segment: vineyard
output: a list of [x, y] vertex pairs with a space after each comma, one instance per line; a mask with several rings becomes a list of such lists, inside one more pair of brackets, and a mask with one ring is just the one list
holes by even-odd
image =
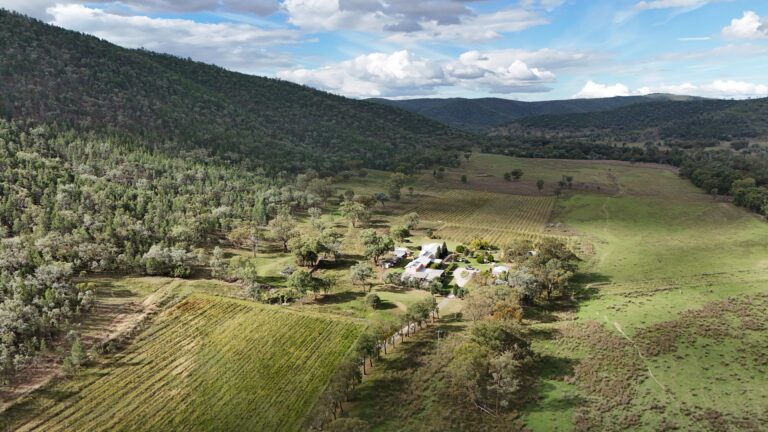
[[62, 381], [4, 413], [4, 429], [36, 431], [155, 430], [255, 430], [286, 431], [297, 430], [338, 363], [347, 353], [361, 331], [361, 326], [352, 321], [311, 314], [301, 314], [244, 301], [194, 294], [186, 300], [165, 312], [127, 351], [112, 358], [94, 372], [84, 372], [78, 379]]
[[423, 220], [438, 227], [437, 233], [439, 237], [460, 242], [468, 242], [477, 236], [498, 245], [504, 245], [515, 239], [523, 238], [534, 240], [546, 235], [544, 231], [556, 199], [550, 196], [524, 196], [460, 190], [451, 190], [425, 199], [416, 209]]

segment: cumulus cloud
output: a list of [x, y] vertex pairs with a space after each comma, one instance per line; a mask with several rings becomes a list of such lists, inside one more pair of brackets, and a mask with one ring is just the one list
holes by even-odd
[[722, 29], [723, 36], [732, 39], [761, 39], [768, 38], [768, 18], [762, 18], [753, 11], [746, 11], [741, 18], [737, 18], [732, 20], [730, 25]]
[[290, 59], [281, 54], [274, 53], [268, 50], [269, 45], [288, 43], [299, 38], [298, 32], [284, 29], [264, 29], [246, 24], [224, 23], [201, 23], [184, 19], [170, 19], [152, 18], [145, 16], [126, 16], [80, 5], [60, 5], [48, 9], [53, 24], [91, 34], [125, 47], [134, 48], [143, 47], [151, 50], [168, 53], [216, 64], [235, 70], [251, 73], [262, 71], [266, 67], [284, 67], [290, 64]]
[[595, 98], [621, 96], [644, 95], [655, 93], [666, 93], [680, 95], [686, 95], [716, 98], [740, 98], [763, 97], [768, 96], [768, 85], [732, 80], [718, 80], [702, 84], [685, 83], [674, 85], [661, 85], [650, 87], [643, 87], [633, 90], [621, 83], [610, 85], [600, 84], [590, 80], [585, 85], [573, 98]]
[[469, 7], [468, 3], [484, 1], [482, 0], [426, 0], [422, 1], [404, 0], [283, 0], [283, 8], [291, 24], [309, 31], [330, 31], [343, 29], [370, 32], [382, 32], [393, 33], [389, 40], [417, 39], [421, 40], [434, 39], [475, 41], [499, 38], [502, 33], [515, 32], [548, 22], [541, 15], [540, 10], [545, 5], [537, 3], [537, 7], [513, 7], [485, 13], [479, 13]]
[[428, 21], [421, 23], [422, 27], [421, 31], [402, 33], [391, 36], [390, 40], [396, 41], [419, 40], [445, 40], [469, 42], [476, 42], [497, 39], [501, 39], [504, 33], [518, 32], [531, 27], [547, 24], [549, 21], [536, 10], [512, 7], [480, 15], [474, 15], [463, 18], [460, 23], [452, 24], [439, 24], [434, 21]]
[[623, 84], [619, 83], [612, 85], [599, 84], [591, 80], [589, 80], [580, 91], [573, 96], [573, 98], [602, 98], [620, 96], [627, 96], [631, 95], [630, 88]]
[[[163, 12], [188, 12], [211, 11], [225, 11], [260, 15], [262, 16], [271, 14], [279, 10], [278, 0], [94, 0], [86, 3], [90, 5], [97, 5], [102, 8], [123, 7], [138, 13]], [[74, 4], [82, 5], [87, 2], [73, 0], [1, 0], [0, 6], [45, 20], [51, 19], [49, 8]]]
[[660, 9], [679, 8], [695, 8], [707, 4], [711, 0], [655, 0], [651, 1], [641, 1], [635, 4], [634, 8], [637, 10]]
[[390, 97], [432, 94], [439, 87], [457, 86], [484, 90], [495, 93], [540, 92], [550, 90], [545, 85], [555, 80], [555, 75], [547, 70], [529, 66], [519, 59], [503, 62], [492, 54], [485, 54], [475, 51], [462, 54], [457, 60], [431, 60], [420, 57], [405, 49], [392, 53], [375, 53], [364, 55], [336, 64], [316, 69], [296, 69], [280, 72], [279, 76], [285, 79], [336, 93], [357, 97]]

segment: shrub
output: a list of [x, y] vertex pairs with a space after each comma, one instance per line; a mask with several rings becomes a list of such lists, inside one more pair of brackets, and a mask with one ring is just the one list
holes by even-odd
[[365, 302], [366, 306], [370, 307], [373, 309], [378, 309], [381, 305], [382, 302], [379, 296], [375, 293], [369, 293], [365, 298]]

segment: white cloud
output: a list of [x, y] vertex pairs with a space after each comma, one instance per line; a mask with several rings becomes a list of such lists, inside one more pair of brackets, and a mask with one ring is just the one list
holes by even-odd
[[62, 5], [72, 3], [72, 1], [60, 0], [62, 1], [46, 0], [2, 0], [0, 3], [0, 7], [19, 12], [36, 18], [43, 19], [49, 18], [46, 12], [47, 9], [56, 5], [57, 3]]
[[762, 18], [753, 11], [746, 11], [741, 18], [732, 19], [730, 26], [723, 28], [722, 32], [724, 37], [732, 39], [759, 39], [768, 38], [768, 19]]
[[345, 29], [358, 31], [391, 33], [388, 39], [395, 42], [402, 42], [410, 40], [460, 40], [468, 42], [500, 38], [502, 33], [517, 32], [530, 27], [547, 23], [546, 19], [541, 16], [539, 10], [544, 4], [533, 7], [513, 7], [486, 13], [478, 13], [465, 4], [481, 0], [427, 0], [423, 1], [403, 0], [378, 1], [374, 0], [283, 0], [283, 8], [288, 16], [288, 22], [306, 31], [329, 31]]
[[72, 4], [82, 4], [97, 5], [106, 8], [121, 6], [140, 13], [157, 12], [187, 12], [210, 11], [228, 11], [232, 12], [262, 15], [268, 15], [279, 10], [278, 0], [97, 0], [86, 2], [74, 0], [0, 0], [0, 6], [48, 21], [51, 17], [47, 10], [57, 6], [64, 6]]
[[521, 60], [502, 62], [493, 56], [474, 51], [463, 54], [457, 60], [431, 60], [420, 57], [406, 50], [389, 53], [375, 53], [359, 56], [351, 60], [316, 69], [300, 69], [288, 70], [278, 73], [281, 78], [333, 92], [355, 97], [391, 97], [433, 94], [438, 87], [457, 86], [476, 89], [481, 89], [494, 93], [534, 92], [548, 91], [546, 84], [555, 81], [555, 75], [547, 70], [529, 66]]
[[183, 19], [166, 19], [121, 15], [79, 5], [60, 5], [48, 9], [48, 13], [53, 17], [52, 23], [59, 26], [88, 33], [125, 47], [132, 48], [143, 47], [152, 50], [192, 58], [243, 72], [256, 73], [268, 67], [286, 67], [290, 59], [267, 49], [271, 45], [289, 43], [299, 38], [297, 31], [278, 29], [264, 29], [246, 24], [224, 23], [200, 23]]
[[573, 98], [602, 98], [618, 96], [627, 96], [631, 95], [631, 91], [626, 85], [619, 83], [612, 85], [608, 85], [600, 84], [590, 80], [584, 86], [580, 91], [573, 96]]
[[698, 95], [706, 96], [732, 98], [763, 97], [768, 95], [768, 86], [764, 85], [740, 81], [728, 80], [717, 80], [713, 82], [699, 87]]
[[707, 41], [711, 40], [712, 38], [708, 36], [702, 36], [700, 37], [682, 37], [678, 38], [678, 41], [688, 42]]
[[528, 28], [549, 23], [550, 22], [535, 10], [523, 8], [506, 8], [498, 11], [480, 15], [474, 15], [463, 18], [461, 22], [456, 24], [440, 25], [434, 22], [428, 22], [422, 23], [422, 31], [403, 33], [392, 36], [390, 40], [398, 41], [419, 40], [445, 40], [469, 42], [474, 42], [497, 39], [501, 39], [503, 33], [519, 32]]
[[655, 0], [651, 1], [641, 1], [635, 4], [634, 8], [637, 10], [660, 9], [679, 8], [695, 8], [707, 4], [711, 0]]
[[595, 98], [620, 96], [643, 95], [654, 93], [662, 93], [718, 98], [740, 98], [763, 97], [768, 96], [768, 85], [733, 80], [717, 80], [703, 84], [694, 84], [689, 82], [675, 85], [662, 85], [642, 87], [632, 90], [627, 86], [620, 83], [613, 85], [607, 85], [596, 83], [590, 80], [573, 98]]
[[481, 53], [477, 51], [470, 51], [463, 54], [462, 57], [473, 56], [478, 57], [478, 62], [481, 62], [490, 67], [506, 64], [519, 60], [537, 67], [549, 69], [562, 69], [566, 68], [591, 65], [599, 59], [594, 54], [582, 52], [566, 51], [555, 50], [548, 48], [545, 48], [533, 51], [518, 49], [502, 49], [485, 51]]

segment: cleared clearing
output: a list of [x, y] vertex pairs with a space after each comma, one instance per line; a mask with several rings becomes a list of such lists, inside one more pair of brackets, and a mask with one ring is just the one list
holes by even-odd
[[24, 431], [169, 430], [253, 430], [296, 431], [338, 363], [347, 353], [363, 328], [354, 321], [308, 313], [301, 314], [250, 302], [198, 294], [193, 294], [185, 300], [161, 314], [149, 329], [143, 333], [128, 350], [107, 360], [102, 367], [89, 369], [76, 379], [62, 381], [3, 413], [5, 429]]

